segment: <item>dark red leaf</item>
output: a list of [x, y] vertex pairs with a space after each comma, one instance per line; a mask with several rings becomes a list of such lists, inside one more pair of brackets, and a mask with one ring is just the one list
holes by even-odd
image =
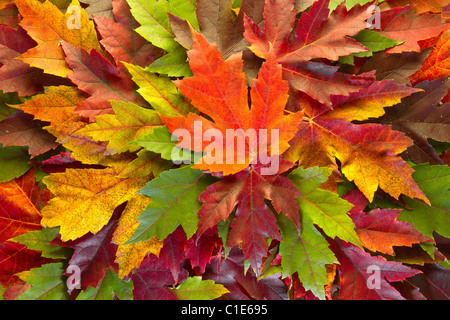
[[149, 254], [141, 264], [139, 269], [134, 272], [131, 276], [134, 285], [133, 294], [135, 300], [177, 300], [175, 294], [166, 286], [175, 284], [172, 274], [162, 259], [158, 259], [154, 254]]

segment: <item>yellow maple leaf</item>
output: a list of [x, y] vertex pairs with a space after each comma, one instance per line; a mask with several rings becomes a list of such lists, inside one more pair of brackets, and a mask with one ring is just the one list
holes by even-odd
[[[89, 20], [88, 15], [77, 0], [72, 1], [69, 8], [79, 8], [73, 11], [68, 10], [66, 14], [62, 13], [56, 6], [49, 1], [42, 3], [38, 0], [17, 0], [16, 4], [23, 19], [20, 24], [38, 44], [20, 56], [18, 59], [34, 67], [41, 68], [44, 72], [58, 76], [65, 77], [71, 72], [66, 63], [64, 53], [60, 45], [60, 41], [65, 41], [75, 46], [80, 46], [88, 51], [94, 49], [101, 53], [103, 52], [97, 38], [97, 34], [93, 22]], [[74, 17], [77, 22], [77, 26], [71, 26], [70, 23]]]
[[45, 87], [45, 92], [34, 96], [29, 100], [17, 105], [9, 105], [12, 107], [22, 110], [27, 113], [34, 115], [35, 119], [50, 122], [50, 125], [55, 126], [61, 126], [67, 121], [73, 118], [78, 119], [78, 117], [74, 112], [78, 105], [82, 103], [86, 98], [84, 94], [75, 87], [65, 86], [51, 86], [49, 87]]
[[68, 169], [63, 173], [54, 173], [44, 178], [44, 182], [47, 186], [54, 196], [42, 210], [42, 214], [43, 218], [41, 222], [42, 226], [53, 227], [60, 226], [61, 241], [74, 240], [90, 232], [95, 233], [102, 229], [109, 221], [116, 207], [122, 203], [129, 200], [145, 183], [145, 182], [136, 178], [119, 178], [117, 172], [111, 168], [104, 169]]
[[158, 256], [163, 244], [164, 243], [156, 238], [152, 238], [146, 241], [135, 243], [125, 244], [133, 235], [139, 224], [137, 219], [141, 213], [146, 207], [150, 201], [150, 198], [138, 194], [134, 194], [130, 199], [119, 220], [118, 225], [113, 236], [113, 242], [119, 245], [116, 256], [115, 262], [119, 264], [119, 277], [122, 278], [126, 276], [131, 272], [134, 267], [138, 268], [141, 263], [147, 254], [150, 252]]

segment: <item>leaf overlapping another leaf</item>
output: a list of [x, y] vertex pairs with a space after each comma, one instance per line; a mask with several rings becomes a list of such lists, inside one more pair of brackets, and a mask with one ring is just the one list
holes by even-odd
[[[61, 239], [64, 241], [76, 239], [84, 235], [89, 232], [96, 233], [102, 229], [108, 222], [117, 206], [122, 203], [127, 201], [142, 185], [138, 178], [124, 179], [118, 178], [116, 172], [112, 169], [68, 169], [63, 173], [56, 173], [46, 177], [45, 182], [47, 186], [54, 196], [49, 202], [47, 206], [42, 209], [42, 224], [49, 227], [60, 226]], [[73, 203], [73, 196], [76, 196], [76, 204]]]
[[[369, 0], [145, 0], [24, 0], [0, 2], [0, 299], [68, 299], [72, 300], [187, 299], [447, 299], [449, 215], [448, 43], [449, 7], [445, 1], [388, 0], [377, 3]], [[79, 279], [81, 288], [71, 286]], [[380, 29], [375, 22], [380, 14]]]
[[[280, 154], [288, 148], [290, 140], [297, 130], [297, 124], [302, 116], [301, 112], [289, 115], [284, 115], [284, 108], [287, 101], [288, 84], [281, 78], [281, 68], [273, 59], [269, 59], [261, 68], [257, 78], [253, 83], [250, 94], [252, 106], [250, 111], [248, 103], [246, 80], [242, 72], [242, 60], [240, 54], [236, 54], [224, 61], [216, 45], [209, 44], [203, 36], [193, 31], [194, 42], [193, 49], [188, 52], [191, 68], [195, 76], [174, 82], [184, 95], [191, 99], [192, 104], [200, 111], [211, 117], [213, 121], [192, 113], [185, 117], [170, 118], [164, 117], [162, 119], [172, 133], [179, 128], [187, 129], [193, 138], [196, 133], [196, 123], [202, 123], [201, 135], [208, 129], [215, 129], [221, 133], [223, 137], [216, 137], [218, 143], [222, 149], [222, 155], [219, 161], [214, 160], [215, 154], [205, 154], [199, 163], [194, 164], [194, 168], [229, 174], [236, 173], [245, 168], [264, 150], [270, 151], [269, 156]], [[258, 146], [244, 137], [249, 129], [269, 131], [264, 142], [258, 131], [257, 136]], [[182, 140], [177, 146], [195, 151], [203, 151], [207, 144], [203, 142], [198, 144]], [[244, 150], [238, 150], [239, 145], [227, 137], [227, 130], [233, 130], [238, 139], [244, 138], [245, 144]], [[278, 133], [278, 150], [270, 149], [270, 133], [274, 128]]]
[[72, 1], [72, 5], [80, 8], [80, 28], [69, 28], [67, 21], [70, 14], [65, 15], [59, 11], [59, 9], [49, 1], [42, 3], [36, 0], [18, 0], [17, 5], [21, 14], [25, 18], [19, 23], [39, 45], [30, 49], [20, 56], [20, 60], [31, 65], [42, 69], [47, 73], [53, 74], [59, 76], [67, 76], [70, 72], [64, 59], [64, 53], [60, 45], [60, 41], [66, 41], [74, 46], [80, 46], [87, 50], [95, 49], [97, 51], [101, 52], [102, 50], [98, 41], [93, 22], [89, 20], [87, 14], [81, 7], [77, 0]]

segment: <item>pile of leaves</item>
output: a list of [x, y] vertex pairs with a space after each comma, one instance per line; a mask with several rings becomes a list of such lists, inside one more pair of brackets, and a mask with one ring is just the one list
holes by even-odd
[[[332, 1], [328, 0], [111, 0], [0, 0], [0, 293], [3, 299], [449, 299], [450, 177], [449, 81], [450, 71], [450, 6], [447, 0]], [[256, 161], [251, 145], [235, 163], [208, 163], [207, 143], [192, 146], [188, 139], [172, 139], [178, 128], [194, 134], [195, 124], [224, 133], [229, 129], [279, 129], [278, 172], [267, 175], [267, 165]], [[183, 151], [184, 161], [172, 162], [173, 150]], [[201, 161], [190, 165], [187, 160], [200, 156]], [[223, 141], [215, 141], [226, 149], [232, 148]], [[267, 140], [265, 149], [275, 150]]]

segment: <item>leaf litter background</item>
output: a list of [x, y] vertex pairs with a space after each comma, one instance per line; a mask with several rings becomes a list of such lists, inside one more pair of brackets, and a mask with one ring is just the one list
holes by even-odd
[[[450, 299], [449, 243], [450, 233], [449, 79], [450, 73], [449, 1], [390, 0], [379, 2], [381, 29], [367, 29], [371, 1], [217, 0], [99, 0], [16, 0], [1, 0], [0, 9], [0, 298], [4, 299]], [[194, 121], [201, 121], [203, 129], [280, 129], [279, 170], [275, 175], [263, 175], [264, 165], [255, 161], [251, 146], [236, 165], [174, 165], [170, 158], [173, 146], [191, 148], [187, 141], [171, 141], [171, 132], [178, 128], [194, 131]], [[74, 265], [80, 267], [80, 289], [68, 289], [66, 282]], [[369, 289], [366, 282], [374, 265], [380, 269], [380, 288]], [[73, 13], [67, 11], [68, 5], [79, 7], [80, 30], [67, 27]], [[192, 149], [199, 153], [207, 150], [207, 143]], [[235, 150], [224, 141], [216, 141], [227, 150]]]

